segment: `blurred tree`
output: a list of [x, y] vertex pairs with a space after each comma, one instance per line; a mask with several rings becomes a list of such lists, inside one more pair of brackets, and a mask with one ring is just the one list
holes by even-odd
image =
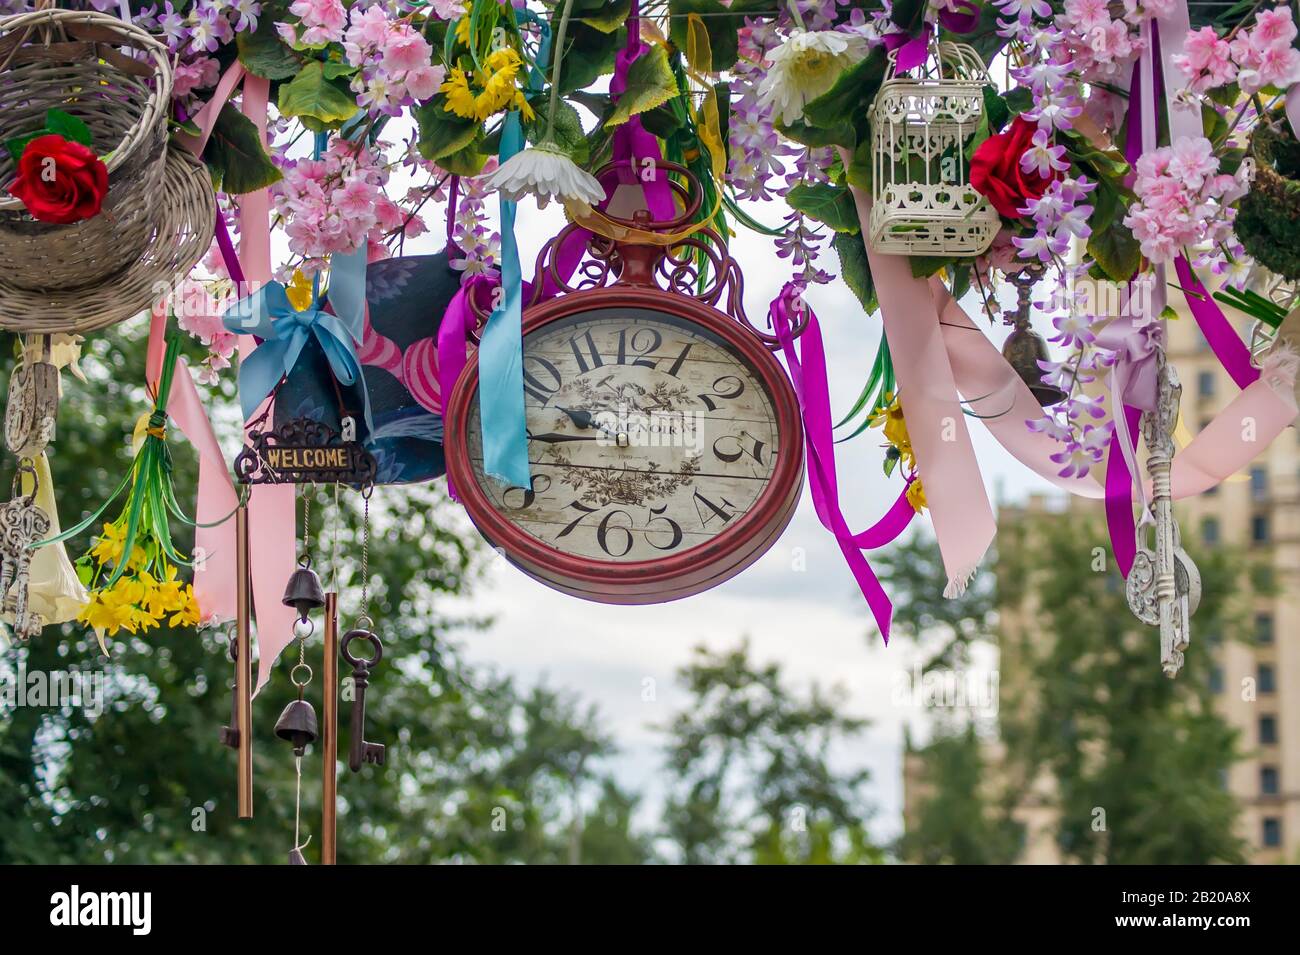
[[1022, 827], [1012, 819], [1003, 806], [995, 806], [986, 793], [990, 778], [983, 745], [973, 724], [940, 726], [927, 744], [916, 751], [906, 746], [905, 760], [914, 753], [921, 770], [915, 775], [923, 780], [927, 797], [921, 797], [915, 822], [904, 834], [899, 843], [899, 855], [907, 862], [923, 864], [1009, 864], [1016, 861], [1022, 846]]
[[665, 808], [665, 832], [686, 863], [720, 863], [743, 862], [789, 864], [877, 862], [883, 855], [870, 841], [865, 828], [869, 810], [862, 791], [869, 775], [865, 770], [839, 771], [831, 767], [831, 748], [863, 732], [865, 721], [841, 714], [842, 693], [813, 686], [805, 698], [787, 688], [778, 665], [754, 665], [746, 642], [735, 649], [716, 653], [698, 647], [691, 663], [678, 671], [678, 680], [690, 694], [690, 702], [664, 730], [669, 734], [668, 769], [672, 789]]
[[[511, 681], [466, 665], [447, 638], [452, 629], [482, 624], [448, 614], [448, 598], [465, 592], [476, 572], [476, 538], [438, 487], [377, 488], [371, 502], [370, 610], [386, 648], [368, 697], [367, 737], [387, 744], [387, 766], [340, 778], [339, 862], [564, 861], [575, 851], [584, 861], [641, 859], [646, 847], [630, 830], [631, 804], [601, 773], [600, 763], [613, 749], [589, 712], [545, 687], [522, 694]], [[291, 749], [271, 732], [291, 694], [287, 674], [295, 655], [287, 652], [268, 688], [255, 700], [255, 820], [236, 820], [234, 753], [218, 744], [217, 729], [229, 720], [232, 670], [223, 633], [162, 629], [112, 642], [106, 659], [80, 625], [67, 625], [0, 656], [0, 680], [14, 680], [17, 671], [81, 669], [105, 674], [105, 712], [25, 706], [0, 712], [0, 862], [284, 862], [293, 841], [294, 773]], [[67, 379], [51, 461], [65, 528], [103, 501], [129, 464], [129, 437], [136, 417], [149, 406], [141, 386], [146, 328], [136, 322], [91, 339], [83, 362], [89, 381]], [[345, 626], [358, 614], [360, 517], [356, 493], [317, 490], [312, 507], [314, 557], [326, 585], [337, 573]], [[303, 834], [318, 833], [321, 753], [314, 747], [304, 761]], [[174, 436], [176, 484], [183, 500], [195, 485], [195, 463], [185, 440]], [[572, 823], [575, 807], [593, 806], [588, 829]], [[237, 441], [237, 421], [223, 421], [227, 449]], [[318, 637], [308, 642], [308, 659], [320, 674]], [[68, 545], [73, 558], [89, 543], [90, 533]], [[233, 382], [225, 381], [223, 407], [233, 409]], [[307, 691], [319, 708], [320, 684]], [[331, 562], [336, 530], [340, 562]]]
[[[996, 590], [975, 598], [975, 607], [945, 611], [926, 598], [900, 604], [899, 617], [914, 635], [937, 629], [945, 649], [933, 659], [960, 664], [971, 645], [995, 641], [1000, 651], [1000, 709], [997, 728], [1004, 752], [994, 768], [973, 727], [942, 727], [930, 744], [914, 752], [923, 767], [925, 798], [901, 844], [905, 857], [919, 861], [996, 861], [1008, 853], [1018, 837], [1010, 816], [1027, 791], [1045, 792], [1055, 813], [1055, 838], [1065, 858], [1086, 863], [1186, 864], [1242, 861], [1242, 844], [1234, 829], [1238, 808], [1221, 781], [1237, 755], [1235, 731], [1215, 713], [1208, 676], [1212, 664], [1209, 641], [1194, 642], [1179, 678], [1169, 681], [1160, 669], [1157, 632], [1136, 622], [1127, 606], [1123, 581], [1110, 559], [1102, 524], [1076, 511], [1001, 521], [994, 575]], [[1205, 588], [1193, 625], [1197, 633], [1230, 635], [1240, 623], [1238, 600], [1249, 594], [1248, 569], [1238, 553], [1221, 548], [1196, 556]], [[887, 576], [895, 592], [924, 594], [941, 572], [935, 543], [926, 539], [897, 550]]]

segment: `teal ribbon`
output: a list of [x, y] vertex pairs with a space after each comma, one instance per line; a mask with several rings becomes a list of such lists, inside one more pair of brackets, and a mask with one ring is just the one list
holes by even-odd
[[223, 316], [223, 325], [231, 332], [259, 337], [263, 343], [240, 361], [238, 384], [241, 407], [245, 420], [249, 420], [284, 377], [293, 370], [310, 338], [314, 336], [324, 352], [335, 377], [343, 385], [360, 384], [366, 428], [372, 430], [370, 406], [356, 349], [362, 340], [364, 328], [367, 249], [364, 244], [354, 252], [331, 256], [329, 300], [333, 313], [325, 311], [316, 295], [308, 308], [300, 312], [292, 307], [283, 284], [273, 281], [232, 305]]
[[[522, 274], [515, 232], [516, 204], [501, 197], [500, 202], [502, 255], [501, 286], [503, 294], [500, 306], [492, 312], [481, 337], [478, 360], [480, 379], [480, 419], [485, 473], [511, 486], [527, 488], [531, 486], [524, 402], [522, 362]], [[503, 163], [525, 148], [522, 124], [518, 111], [509, 111], [503, 120], [498, 159]], [[526, 9], [517, 12], [543, 27], [536, 62], [548, 62], [550, 48], [550, 27]], [[545, 80], [535, 63], [529, 74], [529, 91], [540, 90]]]
[[[522, 275], [515, 233], [516, 203], [501, 197], [500, 202], [502, 257], [502, 303], [489, 318], [481, 338], [478, 358], [480, 377], [480, 418], [485, 471], [489, 476], [513, 486], [527, 488], [531, 486], [525, 417], [522, 364]], [[499, 161], [504, 162], [524, 148], [524, 139], [521, 120], [517, 111], [509, 111], [503, 120]]]

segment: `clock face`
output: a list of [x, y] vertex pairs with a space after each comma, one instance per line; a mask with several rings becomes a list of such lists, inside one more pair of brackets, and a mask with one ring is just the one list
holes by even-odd
[[477, 388], [468, 404], [465, 443], [474, 481], [497, 514], [534, 541], [567, 556], [613, 565], [657, 561], [705, 547], [741, 524], [767, 492], [785, 449], [769, 379], [729, 340], [699, 322], [648, 307], [594, 307], [549, 322], [526, 333], [523, 342], [525, 404], [532, 488], [507, 487], [484, 476]]

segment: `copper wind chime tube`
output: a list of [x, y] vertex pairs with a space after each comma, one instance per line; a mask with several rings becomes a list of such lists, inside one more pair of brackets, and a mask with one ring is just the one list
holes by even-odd
[[336, 865], [337, 787], [338, 715], [338, 597], [336, 592], [326, 592], [324, 606], [325, 620], [323, 641], [322, 734], [321, 742], [323, 775], [322, 799], [321, 864]]
[[238, 815], [239, 819], [251, 819], [253, 814], [252, 751], [252, 695], [253, 681], [251, 659], [251, 599], [250, 544], [247, 506], [242, 502], [236, 512], [237, 638], [237, 649], [235, 687], [237, 718], [238, 759], [237, 768], [237, 793]]

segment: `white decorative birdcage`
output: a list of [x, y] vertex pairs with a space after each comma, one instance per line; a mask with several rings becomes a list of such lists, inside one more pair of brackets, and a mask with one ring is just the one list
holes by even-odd
[[969, 45], [940, 41], [935, 52], [913, 75], [896, 73], [896, 51], [890, 53], [886, 77], [872, 105], [873, 178], [869, 238], [873, 250], [884, 253], [922, 255], [979, 255], [988, 248], [999, 228], [999, 215], [968, 181], [969, 158], [966, 144], [978, 127], [984, 112], [983, 89], [990, 81], [982, 59]]

